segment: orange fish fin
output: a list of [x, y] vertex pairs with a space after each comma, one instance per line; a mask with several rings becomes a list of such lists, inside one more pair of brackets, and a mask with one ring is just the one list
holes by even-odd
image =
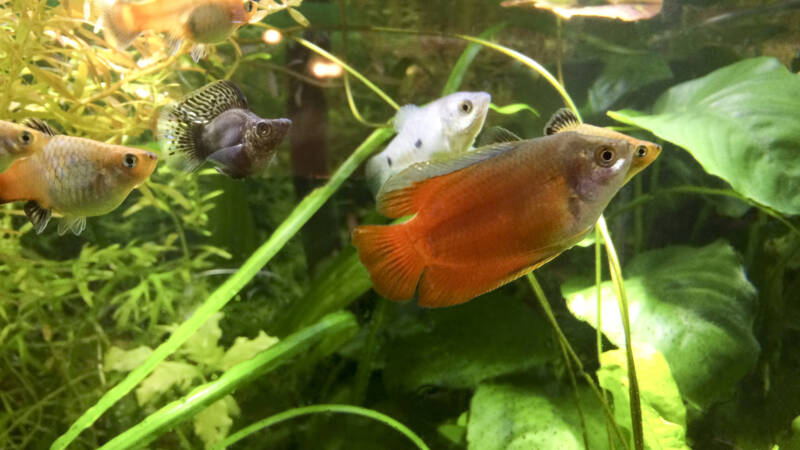
[[137, 27], [134, 13], [132, 10], [133, 6], [127, 1], [117, 1], [112, 4], [103, 4], [102, 7], [101, 19], [105, 37], [110, 44], [121, 51], [129, 47], [138, 36], [142, 30]]
[[43, 207], [34, 201], [28, 201], [24, 207], [24, 212], [32, 224], [36, 234], [40, 234], [44, 231], [52, 216], [52, 210]]
[[499, 156], [517, 147], [517, 142], [507, 142], [480, 148], [449, 158], [441, 159], [413, 164], [404, 170], [390, 177], [382, 186], [377, 196], [379, 212], [387, 217], [396, 218], [416, 213], [427, 198], [443, 180], [439, 177], [450, 174], [486, 160]]
[[434, 308], [451, 306], [466, 302], [480, 295], [493, 290], [511, 282], [557, 257], [559, 253], [542, 258], [530, 265], [525, 266], [521, 269], [508, 269], [501, 264], [493, 265], [489, 264], [479, 269], [460, 267], [451, 267], [439, 266], [427, 267], [423, 274], [419, 285], [418, 296], [418, 302], [421, 307]]
[[545, 125], [544, 130], [544, 135], [550, 135], [565, 131], [568, 131], [581, 125], [581, 121], [577, 116], [574, 111], [568, 108], [562, 108], [557, 110]]
[[354, 229], [352, 236], [352, 241], [357, 250], [361, 261], [369, 272], [376, 292], [390, 300], [399, 301], [404, 301], [412, 298], [416, 290], [418, 282], [424, 268], [424, 261], [414, 248], [409, 238], [404, 224], [384, 226], [360, 226]]
[[28, 118], [21, 123], [27, 127], [41, 132], [47, 135], [52, 136], [56, 136], [58, 133], [54, 131], [52, 127], [48, 123], [43, 120], [35, 118]]

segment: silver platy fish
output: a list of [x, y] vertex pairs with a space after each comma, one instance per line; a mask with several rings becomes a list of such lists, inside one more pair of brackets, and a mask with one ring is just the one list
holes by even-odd
[[457, 154], [469, 149], [483, 126], [492, 96], [485, 92], [457, 92], [441, 98], [422, 106], [410, 105], [403, 106], [395, 116], [394, 125], [397, 135], [382, 152], [370, 159], [366, 167], [366, 179], [373, 193], [377, 193], [388, 178], [415, 163], [427, 161], [444, 154]]
[[275, 156], [277, 147], [286, 135], [292, 123], [287, 118], [263, 119], [249, 110], [246, 98], [235, 84], [227, 80], [221, 80], [209, 84], [191, 93], [179, 101], [165, 107], [158, 120], [158, 139], [170, 162], [188, 171], [197, 170], [206, 160], [215, 165], [218, 171], [233, 178], [241, 178], [261, 174]]

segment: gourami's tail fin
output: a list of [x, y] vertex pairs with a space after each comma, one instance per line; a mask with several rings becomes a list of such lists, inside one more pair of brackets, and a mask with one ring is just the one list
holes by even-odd
[[94, 3], [102, 8], [101, 16], [102, 26], [106, 40], [116, 48], [121, 51], [129, 47], [142, 31], [136, 25], [132, 8], [136, 7], [127, 1], [118, 0], [110, 4], [98, 1]]
[[360, 259], [369, 272], [376, 292], [391, 300], [398, 301], [408, 300], [413, 297], [424, 268], [424, 261], [414, 248], [409, 238], [404, 224], [384, 226], [359, 226], [352, 232], [352, 241], [358, 252]]

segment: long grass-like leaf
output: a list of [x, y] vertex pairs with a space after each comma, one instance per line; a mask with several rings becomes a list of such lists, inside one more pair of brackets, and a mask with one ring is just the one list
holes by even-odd
[[[458, 91], [468, 68], [477, 56], [482, 47], [479, 43], [469, 43], [458, 59], [455, 64], [442, 91], [442, 97]], [[505, 27], [504, 23], [493, 26], [482, 32], [479, 37], [483, 39], [491, 39], [495, 33]]]
[[191, 418], [203, 409], [259, 376], [277, 368], [316, 344], [344, 334], [352, 334], [357, 331], [358, 325], [351, 313], [342, 311], [326, 316], [317, 323], [290, 336], [246, 361], [240, 363], [231, 368], [216, 380], [197, 387], [182, 398], [174, 401], [163, 407], [135, 426], [106, 443], [101, 449], [108, 450], [139, 448], [145, 446], [175, 425]]
[[101, 415], [138, 385], [158, 364], [175, 351], [190, 337], [215, 313], [220, 310], [268, 263], [330, 197], [367, 157], [392, 135], [393, 131], [388, 128], [381, 128], [374, 131], [335, 172], [328, 183], [312, 192], [302, 200], [283, 223], [276, 229], [268, 240], [252, 254], [244, 264], [200, 306], [190, 318], [182, 323], [170, 336], [168, 340], [155, 349], [145, 362], [133, 371], [121, 382], [109, 391], [93, 406], [83, 413], [66, 432], [53, 443], [51, 449], [65, 449], [85, 429], [93, 424]]
[[227, 439], [213, 447], [212, 450], [220, 450], [237, 442], [262, 429], [293, 418], [310, 414], [333, 413], [341, 413], [359, 415], [381, 422], [405, 435], [410, 440], [421, 450], [429, 450], [429, 447], [423, 442], [421, 438], [407, 427], [393, 418], [379, 412], [365, 408], [349, 405], [322, 404], [292, 409], [269, 417], [247, 427], [231, 435]]

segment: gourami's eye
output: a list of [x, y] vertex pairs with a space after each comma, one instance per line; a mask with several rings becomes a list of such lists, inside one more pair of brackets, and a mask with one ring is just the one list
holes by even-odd
[[643, 145], [639, 145], [636, 149], [636, 155], [641, 158], [645, 157], [647, 154], [647, 147]]
[[136, 165], [138, 161], [138, 159], [136, 155], [129, 153], [124, 156], [123, 160], [123, 164], [126, 168], [133, 169]]
[[470, 100], [466, 100], [460, 104], [460, 109], [463, 113], [467, 114], [471, 112], [473, 108], [473, 104]]
[[608, 167], [612, 165], [617, 159], [615, 150], [608, 146], [601, 146], [596, 150], [595, 155], [595, 159], [597, 163], [604, 167]]
[[22, 132], [19, 137], [20, 142], [24, 145], [26, 145], [30, 144], [33, 140], [33, 135], [28, 131], [22, 131]]
[[254, 2], [251, 0], [246, 0], [244, 3], [244, 8], [247, 13], [252, 12], [254, 7]]
[[257, 124], [256, 130], [259, 135], [259, 136], [264, 137], [268, 136], [271, 132], [271, 127], [268, 123], [264, 122], [262, 122]]

